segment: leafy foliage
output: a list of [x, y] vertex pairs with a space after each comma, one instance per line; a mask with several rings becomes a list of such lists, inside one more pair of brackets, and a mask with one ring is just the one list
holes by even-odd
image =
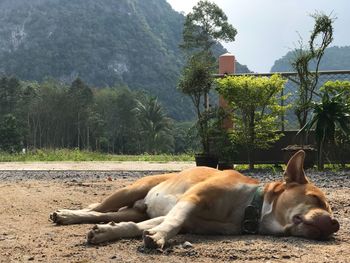
[[338, 94], [342, 94], [344, 101], [347, 101], [345, 102], [350, 103], [350, 81], [343, 81], [337, 80], [335, 81], [328, 81], [319, 89], [323, 92], [328, 94], [332, 96], [334, 96]]
[[234, 127], [231, 131], [231, 138], [234, 143], [245, 147], [248, 153], [250, 167], [254, 168], [254, 150], [268, 148], [274, 142], [279, 139], [281, 135], [275, 132], [278, 130], [278, 118], [282, 112], [286, 110], [287, 106], [280, 106], [279, 100], [286, 97], [280, 98], [280, 95], [286, 81], [278, 75], [273, 75], [272, 78], [248, 76], [227, 77], [217, 80], [218, 85], [217, 90], [227, 101], [232, 109], [232, 115]]
[[[127, 86], [132, 90], [147, 90], [152, 96], [156, 96], [165, 105], [170, 116], [178, 120], [189, 120], [193, 118], [193, 110], [189, 107], [188, 99], [176, 90], [177, 82], [182, 67], [185, 61], [178, 46], [181, 41], [184, 19], [183, 15], [173, 10], [165, 0], [98, 0], [76, 0], [72, 1], [64, 0], [34, 0], [28, 1], [20, 0], [0, 1], [0, 73], [17, 76], [20, 80], [36, 81], [40, 82], [53, 78], [68, 85], [79, 77], [91, 87], [114, 87]], [[215, 55], [221, 55], [227, 51], [220, 45], [215, 45]]]
[[219, 40], [230, 41], [234, 41], [236, 30], [227, 22], [227, 18], [223, 11], [214, 3], [207, 1], [200, 1], [193, 7], [192, 11], [186, 17], [183, 32], [183, 42], [181, 45], [182, 49], [187, 53], [187, 63], [183, 70], [182, 77], [179, 82], [179, 88], [182, 92], [190, 97], [194, 105], [197, 116], [197, 121], [198, 133], [201, 139], [202, 149], [204, 154], [210, 154], [210, 127], [211, 117], [213, 112], [209, 110], [209, 93], [213, 83], [213, 79], [212, 75], [215, 64], [215, 58], [212, 52], [213, 47]]
[[234, 41], [237, 33], [236, 29], [231, 25], [227, 22], [227, 17], [223, 11], [214, 3], [204, 0], [198, 2], [196, 6], [194, 6], [192, 11], [186, 17], [184, 25], [183, 36], [183, 41], [182, 48], [186, 49], [190, 49], [209, 50], [216, 44], [218, 40], [226, 41], [227, 42]]
[[2, 151], [11, 152], [9, 153], [17, 152], [21, 150], [22, 142], [22, 138], [20, 128], [17, 121], [16, 117], [11, 114], [6, 114], [0, 121], [0, 150]]
[[[319, 68], [321, 70], [342, 70], [350, 68], [350, 46], [340, 47], [334, 46], [326, 48], [324, 55], [320, 63]], [[271, 69], [271, 72], [286, 72], [293, 71], [293, 68], [291, 64], [292, 60], [295, 58], [297, 50], [293, 50], [295, 51], [290, 51], [285, 55], [281, 58], [275, 61]], [[315, 70], [316, 64], [315, 60], [311, 60], [309, 66], [310, 70]]]
[[[13, 78], [3, 78], [0, 82], [1, 105], [0, 120], [0, 151], [16, 152], [24, 147], [28, 149], [38, 149], [49, 148], [53, 149], [62, 148], [99, 151], [122, 154], [159, 153], [172, 153], [179, 148], [176, 143], [188, 137], [189, 129], [178, 127], [177, 142], [175, 138], [173, 122], [167, 115], [158, 101], [144, 93], [132, 91], [125, 87], [120, 87], [100, 89], [92, 89], [80, 79], [76, 79], [69, 87], [51, 80], [41, 83], [20, 82]], [[191, 144], [186, 145], [186, 151], [191, 151]]]
[[142, 140], [145, 145], [147, 145], [146, 152], [154, 154], [158, 152], [170, 152], [173, 148], [173, 138], [170, 133], [171, 129], [171, 122], [169, 118], [165, 115], [161, 106], [158, 102], [156, 98], [152, 98], [152, 97], [143, 102], [138, 101], [136, 109], [136, 113], [138, 118], [141, 125], [141, 130]]
[[[318, 168], [323, 170], [324, 166], [324, 146], [328, 143], [335, 143], [336, 128], [342, 131], [345, 136], [350, 136], [350, 104], [346, 102], [342, 93], [331, 96], [328, 92], [326, 88], [323, 93], [321, 102], [313, 102], [313, 113], [311, 118], [299, 132], [306, 130], [308, 131], [315, 127], [315, 135], [317, 144], [318, 160]], [[329, 82], [328, 85], [329, 88]]]
[[208, 114], [206, 114], [206, 104], [207, 96], [211, 88], [213, 81], [212, 73], [211, 68], [212, 68], [212, 64], [210, 60], [210, 56], [205, 52], [195, 54], [188, 59], [188, 64], [184, 67], [182, 76], [179, 82], [179, 88], [182, 92], [190, 97], [192, 101], [196, 111], [197, 117], [197, 121], [198, 133], [201, 139], [202, 150], [206, 153], [210, 152], [209, 145], [208, 120]]
[[[330, 45], [333, 40], [333, 24], [334, 20], [330, 17], [324, 14], [316, 14], [312, 15], [315, 21], [315, 25], [310, 37], [308, 50], [302, 47], [296, 51], [296, 56], [291, 64], [297, 73], [298, 87], [298, 98], [296, 103], [295, 112], [299, 122], [300, 128], [304, 126], [307, 120], [311, 105], [319, 79], [319, 66], [326, 48]], [[314, 73], [310, 71], [309, 65], [312, 60], [315, 60], [316, 64]], [[316, 41], [317, 38], [321, 38], [320, 42], [317, 46]]]

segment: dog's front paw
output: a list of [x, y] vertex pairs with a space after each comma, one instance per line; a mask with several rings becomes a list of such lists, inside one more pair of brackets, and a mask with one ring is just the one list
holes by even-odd
[[97, 244], [105, 242], [114, 240], [118, 238], [112, 233], [114, 233], [113, 228], [116, 224], [113, 222], [108, 223], [110, 224], [102, 224], [96, 225], [88, 232], [87, 237], [87, 242], [90, 244]]
[[150, 230], [143, 232], [143, 236], [144, 246], [147, 248], [155, 249], [158, 248], [163, 248], [165, 244], [165, 236], [162, 232], [158, 232]]

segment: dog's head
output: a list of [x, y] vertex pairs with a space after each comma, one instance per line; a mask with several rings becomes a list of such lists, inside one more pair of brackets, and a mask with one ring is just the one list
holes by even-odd
[[274, 231], [281, 234], [304, 237], [312, 239], [326, 239], [339, 230], [339, 224], [337, 220], [332, 217], [332, 212], [330, 207], [323, 192], [309, 181], [305, 175], [303, 167], [305, 155], [305, 151], [298, 151], [289, 161], [284, 176], [284, 182], [271, 183], [265, 190], [267, 197], [273, 205], [271, 215], [274, 219], [276, 224], [280, 226], [279, 231]]

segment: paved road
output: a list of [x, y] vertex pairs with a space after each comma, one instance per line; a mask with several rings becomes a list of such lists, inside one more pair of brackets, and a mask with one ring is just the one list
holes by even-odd
[[108, 161], [110, 162], [0, 162], [0, 171], [9, 171], [13, 170], [26, 171], [24, 170], [33, 171], [62, 171], [66, 170], [77, 171], [142, 171], [178, 171], [195, 166], [195, 162], [168, 162], [164, 163], [150, 162], [114, 162]]

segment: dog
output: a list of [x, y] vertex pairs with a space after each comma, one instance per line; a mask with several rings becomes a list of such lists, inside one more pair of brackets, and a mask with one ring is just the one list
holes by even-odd
[[255, 234], [285, 236], [296, 236], [311, 239], [326, 239], [339, 230], [339, 222], [333, 218], [331, 209], [322, 191], [309, 181], [304, 172], [303, 166], [305, 155], [305, 151], [299, 151], [291, 157], [284, 173], [284, 180], [267, 183], [263, 186], [256, 180], [245, 176], [234, 170], [221, 171], [207, 167], [197, 167], [188, 169], [181, 172], [143, 177], [132, 184], [118, 190], [100, 203], [81, 210], [59, 210], [51, 214], [50, 218], [55, 224], [62, 225], [84, 223], [97, 223], [87, 235], [87, 243], [96, 244], [113, 241], [118, 239], [142, 236], [146, 248], [163, 248], [169, 240], [181, 231], [189, 233], [223, 235]]

